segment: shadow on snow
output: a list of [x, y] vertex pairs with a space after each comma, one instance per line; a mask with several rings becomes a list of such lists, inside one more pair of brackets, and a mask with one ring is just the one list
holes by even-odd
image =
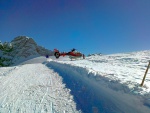
[[[107, 82], [109, 81], [107, 78], [96, 75], [95, 75], [92, 73], [87, 73], [89, 72], [85, 69], [81, 67], [73, 66], [66, 64], [62, 64], [54, 62], [50, 62], [46, 64], [46, 66], [52, 69], [56, 72], [63, 78], [63, 82], [65, 83], [67, 88], [71, 90], [71, 92], [70, 92], [74, 97], [74, 101], [76, 102], [77, 110], [81, 110], [84, 113], [130, 113], [134, 113], [132, 112], [140, 113], [141, 111], [145, 111], [142, 113], [146, 113], [150, 112], [150, 109], [149, 109], [143, 105], [141, 105], [141, 100], [136, 98], [138, 97], [136, 96], [131, 95], [127, 94], [124, 94], [120, 92], [117, 92], [118, 88], [114, 87], [113, 85], [111, 86], [112, 83]], [[118, 83], [115, 83], [121, 86], [122, 87], [118, 87], [121, 88], [125, 87]], [[107, 86], [106, 87], [104, 83], [109, 83], [109, 85]], [[126, 90], [124, 90], [128, 92], [127, 87]], [[109, 88], [110, 86], [111, 88], [111, 89]], [[116, 91], [113, 90], [115, 89]]]

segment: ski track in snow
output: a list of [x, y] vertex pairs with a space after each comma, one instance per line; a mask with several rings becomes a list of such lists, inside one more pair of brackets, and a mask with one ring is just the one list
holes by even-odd
[[76, 110], [75, 104], [72, 97], [69, 92], [70, 92], [68, 88], [67, 90], [62, 82], [62, 78], [56, 73], [51, 70], [42, 64], [28, 64], [24, 65], [6, 68], [1, 68], [0, 81], [0, 113], [50, 113], [48, 112], [55, 113], [79, 113]]

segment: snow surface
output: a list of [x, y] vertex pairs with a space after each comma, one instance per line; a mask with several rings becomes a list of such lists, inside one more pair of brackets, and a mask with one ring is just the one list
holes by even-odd
[[38, 57], [24, 62], [18, 65], [10, 67], [4, 67], [0, 68], [0, 113], [61, 113], [78, 113], [82, 111], [84, 113], [150, 113], [150, 72], [148, 72], [146, 79], [144, 83], [144, 87], [140, 87], [141, 82], [147, 66], [150, 59], [150, 51], [142, 51], [140, 52], [126, 53], [122, 54], [106, 55], [101, 56], [97, 55], [88, 57], [86, 59], [70, 61], [69, 57], [61, 57], [57, 59], [53, 56], [48, 59], [42, 57]]
[[[98, 93], [97, 99], [101, 97], [106, 99], [106, 103], [108, 103], [112, 102], [112, 105], [110, 104], [107, 105], [106, 109], [101, 108], [100, 103], [95, 105], [94, 101], [90, 106], [85, 107], [78, 106], [82, 102], [78, 102], [79, 99], [80, 101], [82, 96], [85, 97], [84, 93], [81, 97], [76, 95], [78, 95], [77, 90], [72, 88], [72, 86], [68, 87], [72, 90], [76, 90], [71, 93], [77, 98], [77, 106], [77, 107], [83, 111], [85, 112], [92, 111], [92, 106], [96, 106], [95, 108], [99, 109], [100, 112], [110, 112], [110, 109], [107, 110], [107, 106], [108, 108], [113, 105], [111, 112], [116, 112], [135, 113], [133, 112], [140, 113], [149, 113], [150, 111], [150, 72], [148, 72], [146, 79], [144, 83], [144, 87], [140, 87], [141, 82], [149, 61], [150, 59], [150, 51], [142, 51], [140, 52], [127, 53], [121, 54], [107, 55], [99, 56], [101, 55], [96, 55], [88, 57], [84, 60], [77, 60], [71, 61], [67, 58], [60, 57], [60, 59], [57, 59], [53, 58], [49, 59], [50, 63], [47, 64], [47, 66], [51, 67], [57, 72], [64, 78], [67, 76], [73, 78], [68, 80], [67, 81], [68, 77], [65, 83], [68, 81], [73, 81], [71, 80], [74, 79], [73, 83], [77, 83], [75, 86], [86, 87], [87, 92], [97, 92], [96, 94], [94, 93], [93, 95], [97, 95]], [[88, 90], [87, 87], [92, 87], [92, 91]], [[89, 100], [88, 99], [88, 97], [81, 101], [87, 102], [83, 100]], [[82, 82], [86, 82], [89, 84], [88, 85], [84, 83]], [[70, 86], [71, 82], [70, 82], [68, 83]], [[115, 106], [119, 106], [116, 109]], [[148, 110], [143, 110], [143, 109], [147, 109]], [[52, 60], [55, 62], [51, 62]], [[87, 97], [88, 93], [86, 93]], [[101, 101], [103, 100], [99, 100], [99, 102]], [[128, 106], [127, 108], [124, 106]], [[81, 83], [79, 86], [80, 81]]]
[[[64, 83], [62, 83], [62, 78], [56, 73], [41, 63], [38, 62], [43, 61], [44, 61], [45, 58], [40, 57], [42, 58], [33, 59], [33, 62], [31, 59], [30, 62], [34, 64], [25, 64], [25, 63], [29, 63], [29, 62], [25, 62], [23, 63], [26, 65], [22, 65], [11, 67], [7, 67], [0, 68], [0, 113], [52, 113], [79, 113], [76, 109], [76, 104], [74, 103], [72, 95], [70, 95], [70, 90], [66, 88]], [[37, 60], [36, 64], [33, 63]]]
[[[104, 55], [102, 56], [96, 55], [88, 57], [84, 60], [73, 60], [75, 61], [66, 60], [66, 57], [64, 62], [64, 60], [54, 60], [60, 63], [67, 64], [69, 64], [73, 66], [77, 66], [85, 68], [88, 72], [89, 73], [93, 73], [95, 77], [100, 76], [109, 79], [109, 82], [113, 81], [114, 82], [123, 84], [129, 87], [130, 90], [134, 92], [132, 93], [137, 93], [142, 95], [150, 92], [150, 71], [148, 71], [146, 79], [144, 83], [144, 87], [143, 88], [139, 87], [137, 87], [141, 84], [143, 77], [147, 67], [150, 60], [150, 51], [143, 51], [139, 52], [127, 53], [122, 54]], [[118, 90], [120, 89], [115, 89]], [[116, 86], [115, 88], [117, 88]], [[134, 89], [135, 87], [135, 91]], [[121, 89], [122, 91], [122, 88]], [[138, 88], [138, 91], [137, 89]]]

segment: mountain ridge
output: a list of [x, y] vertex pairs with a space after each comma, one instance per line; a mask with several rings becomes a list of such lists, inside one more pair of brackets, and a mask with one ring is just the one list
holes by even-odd
[[5, 43], [0, 42], [0, 67], [7, 66], [9, 66], [16, 63], [17, 62], [21, 61], [22, 59], [26, 59], [30, 57], [43, 56], [49, 55], [53, 55], [53, 52], [52, 51], [47, 49], [43, 47], [38, 45], [33, 39], [34, 38], [32, 38], [25, 36], [18, 36], [15, 38], [10, 42], [3, 42]]

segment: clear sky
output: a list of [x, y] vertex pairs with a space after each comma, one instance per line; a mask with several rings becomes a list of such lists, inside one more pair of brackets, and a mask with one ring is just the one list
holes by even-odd
[[16, 37], [21, 35], [30, 37], [34, 39], [38, 44], [52, 50], [56, 48], [62, 51], [68, 51], [73, 48], [86, 54], [91, 53], [101, 53], [108, 54], [117, 53], [146, 50], [150, 50], [150, 0], [0, 0], [0, 39], [2, 42], [7, 41], [9, 42]]

